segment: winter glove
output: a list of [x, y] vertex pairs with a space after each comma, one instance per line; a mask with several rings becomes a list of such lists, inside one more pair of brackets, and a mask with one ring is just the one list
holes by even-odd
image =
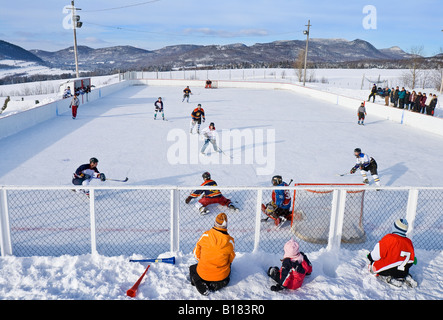
[[277, 292], [282, 290], [285, 288], [279, 284], [277, 284], [272, 286], [271, 287], [271, 291]]
[[350, 171], [351, 174], [354, 174], [356, 172], [356, 168], [354, 166]]
[[192, 199], [192, 197], [190, 196], [188, 196], [185, 201], [186, 204], [189, 204]]
[[106, 177], [104, 173], [100, 173], [98, 176], [98, 179], [99, 177], [101, 181], [105, 181], [106, 179]]

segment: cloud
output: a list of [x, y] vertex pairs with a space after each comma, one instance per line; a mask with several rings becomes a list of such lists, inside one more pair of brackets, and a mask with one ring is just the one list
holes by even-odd
[[251, 37], [269, 36], [269, 31], [262, 29], [244, 29], [236, 31], [231, 31], [214, 29], [210, 28], [202, 27], [204, 28], [187, 28], [183, 30], [183, 33], [187, 35], [202, 36], [215, 36], [223, 38]]

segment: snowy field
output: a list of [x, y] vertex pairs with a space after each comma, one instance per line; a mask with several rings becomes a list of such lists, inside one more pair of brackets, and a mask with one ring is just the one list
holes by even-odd
[[[109, 177], [129, 177], [128, 185], [181, 186], [193, 187], [201, 184], [201, 173], [208, 170], [220, 186], [270, 186], [271, 176], [279, 173], [287, 181], [318, 183], [326, 182], [361, 183], [359, 174], [337, 177], [337, 173], [348, 172], [354, 163], [353, 148], [359, 147], [377, 160], [382, 186], [395, 186], [440, 187], [443, 173], [434, 166], [443, 156], [443, 138], [368, 115], [365, 126], [358, 126], [356, 112], [321, 101], [280, 90], [271, 91], [231, 89], [206, 90], [202, 88], [194, 88], [190, 103], [182, 102], [182, 88], [134, 86], [80, 107], [76, 121], [67, 113], [0, 141], [2, 164], [0, 168], [0, 185], [70, 186], [73, 171], [93, 156], [99, 159], [99, 170]], [[200, 299], [261, 300], [441, 300], [443, 296], [443, 252], [418, 250], [417, 255], [419, 263], [410, 270], [420, 285], [414, 289], [396, 289], [380, 283], [367, 272], [365, 256], [370, 248], [355, 251], [342, 249], [338, 254], [324, 251], [306, 252], [312, 263], [314, 271], [299, 291], [274, 293], [270, 291], [271, 281], [265, 273], [269, 266], [279, 266], [283, 251], [281, 247], [281, 254], [238, 252], [233, 264], [231, 282], [228, 287], [207, 297], [200, 296], [187, 280], [188, 266], [196, 262], [189, 252], [178, 252], [176, 265], [153, 264], [139, 289], [136, 299], [167, 300], [196, 300]], [[128, 300], [125, 293], [139, 278], [148, 264], [130, 263], [127, 256], [110, 257], [82, 255], [55, 257], [5, 257], [0, 260], [0, 299]], [[189, 135], [190, 112], [200, 102], [206, 113], [206, 124], [214, 122], [218, 130], [249, 130], [256, 135], [258, 129], [275, 134], [275, 157], [269, 155], [265, 165], [254, 158], [254, 162], [235, 164], [220, 155], [200, 156], [197, 163], [192, 163], [193, 154], [189, 153], [184, 164], [171, 164], [171, 149], [176, 141], [167, 138], [172, 133]], [[169, 121], [153, 120], [153, 103], [160, 96], [164, 99], [166, 116]], [[225, 151], [233, 156], [245, 153], [254, 146], [246, 144], [240, 148], [233, 147]], [[102, 183], [94, 180], [95, 185], [118, 185], [117, 181]], [[274, 169], [262, 176], [258, 172], [265, 167]], [[186, 138], [185, 143], [191, 143], [193, 138]], [[166, 251], [162, 256], [171, 256]]]

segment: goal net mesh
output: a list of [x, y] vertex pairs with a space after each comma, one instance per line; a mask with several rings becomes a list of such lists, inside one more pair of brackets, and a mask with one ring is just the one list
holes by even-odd
[[291, 230], [299, 239], [309, 242], [319, 244], [324, 244], [328, 242], [333, 194], [334, 187], [347, 189], [346, 196], [342, 234], [342, 243], [361, 243], [365, 241], [365, 232], [363, 226], [363, 207], [365, 190], [358, 188], [364, 184], [296, 184], [296, 186], [306, 187], [308, 189], [298, 190], [294, 190], [293, 199], [293, 212]]

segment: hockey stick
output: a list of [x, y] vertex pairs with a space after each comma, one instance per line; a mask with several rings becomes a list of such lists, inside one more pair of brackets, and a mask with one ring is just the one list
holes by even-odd
[[172, 258], [161, 258], [157, 259], [151, 258], [135, 260], [128, 260], [131, 262], [156, 262], [154, 263], [160, 262], [172, 264], [175, 264], [175, 257], [170, 257]]
[[341, 174], [336, 174], [336, 176], [344, 176], [350, 174], [349, 172]]
[[106, 178], [106, 180], [112, 181], [123, 182], [127, 182], [128, 181], [128, 177], [124, 178], [126, 179], [120, 180], [121, 179], [116, 179]]
[[126, 292], [127, 296], [131, 297], [135, 297], [137, 292], [137, 290], [140, 284], [148, 270], [150, 266], [149, 264], [144, 272], [134, 285]]

